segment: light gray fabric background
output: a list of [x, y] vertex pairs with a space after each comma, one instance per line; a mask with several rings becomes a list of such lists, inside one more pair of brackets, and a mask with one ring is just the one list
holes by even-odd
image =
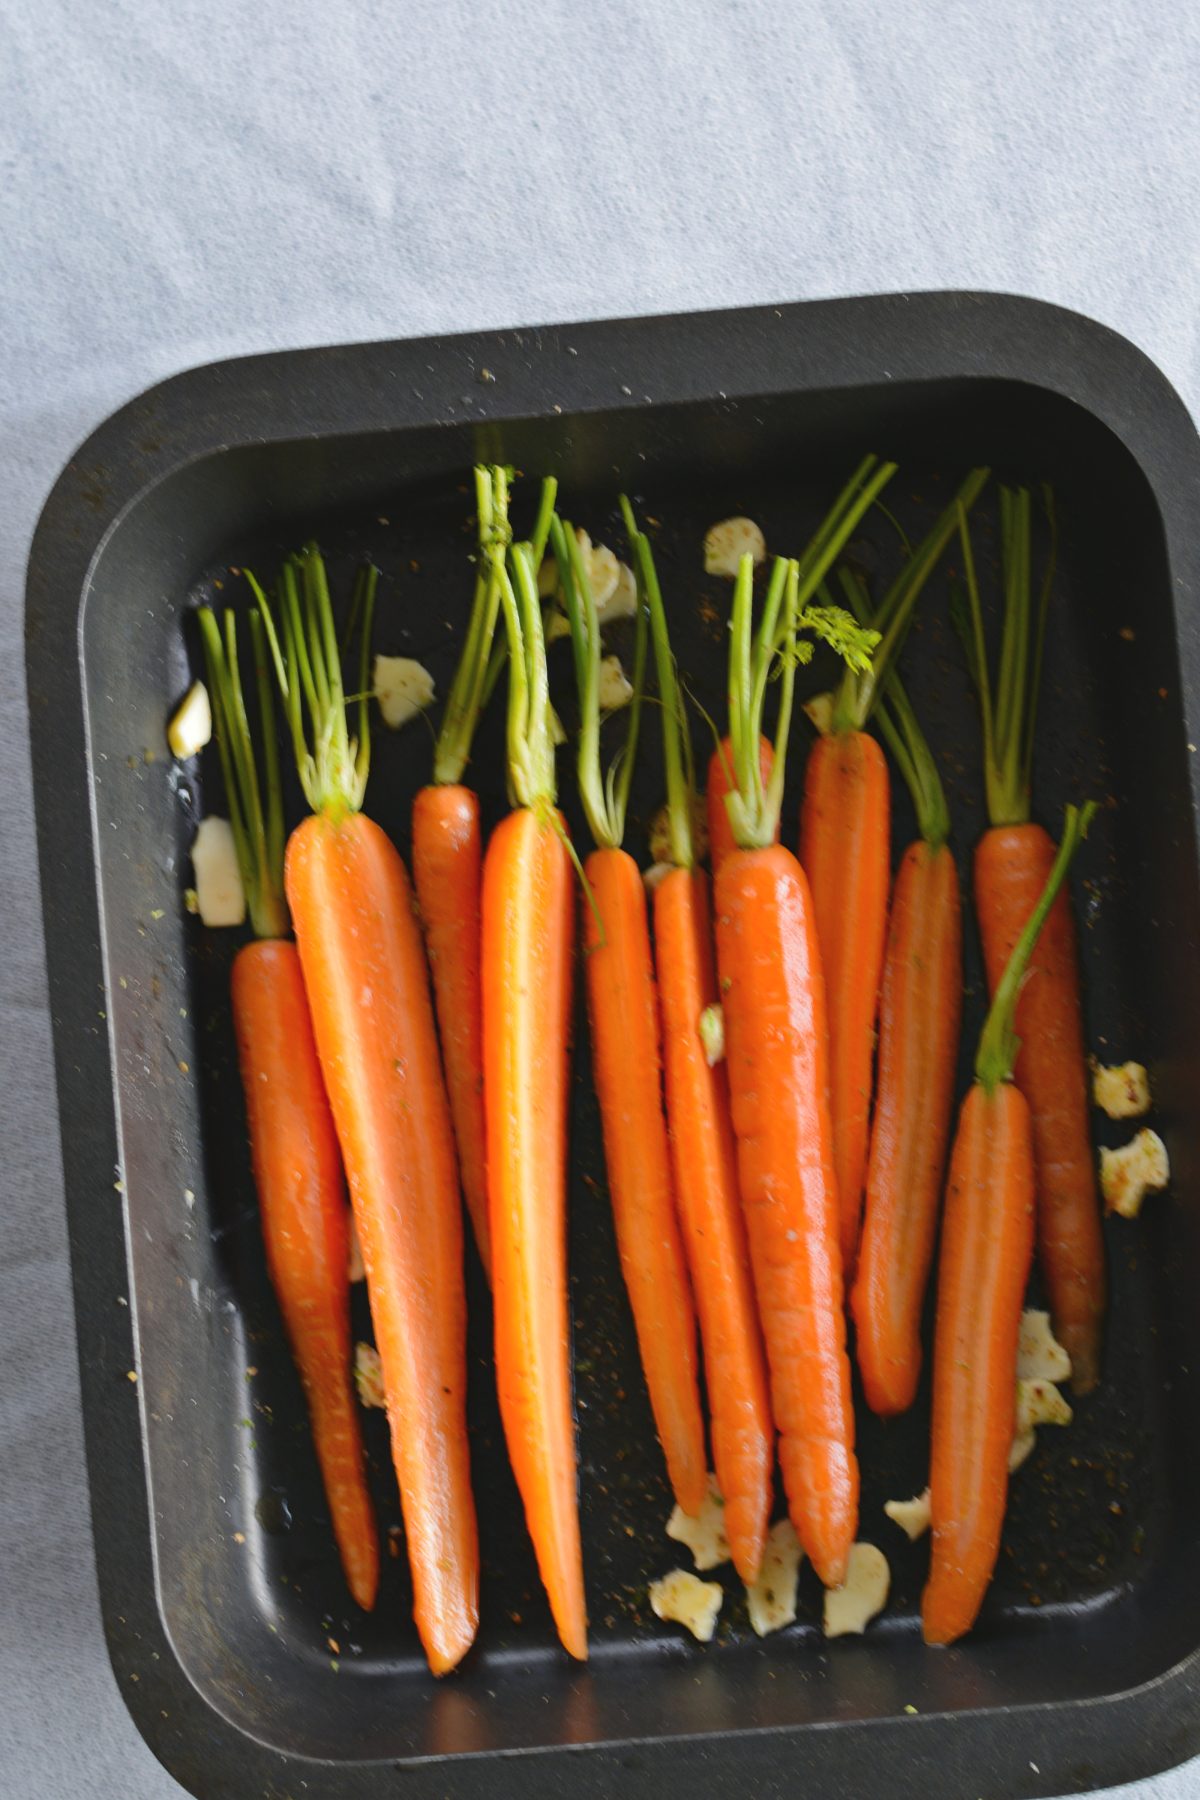
[[[1024, 292], [1082, 309], [1124, 332], [1159, 362], [1195, 411], [1200, 407], [1200, 11], [1186, 0], [1079, 5], [1076, 0], [843, 0], [481, 4], [470, 0], [9, 0], [0, 10], [0, 757], [0, 1158], [0, 1789], [15, 1800], [59, 1800], [74, 1794], [157, 1800], [179, 1791], [143, 1746], [120, 1704], [99, 1631], [85, 1497], [30, 805], [20, 641], [23, 570], [36, 514], [61, 464], [91, 427], [134, 392], [186, 366], [243, 352], [332, 341], [894, 289], [969, 286]], [[1122, 1793], [1164, 1800], [1200, 1793], [1200, 1765]]]

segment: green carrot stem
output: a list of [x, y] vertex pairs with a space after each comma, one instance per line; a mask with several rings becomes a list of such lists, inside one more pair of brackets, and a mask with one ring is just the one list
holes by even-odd
[[848, 668], [841, 681], [834, 707], [834, 731], [862, 730], [869, 721], [890, 668], [894, 665], [910, 626], [913, 609], [929, 578], [957, 529], [960, 509], [968, 511], [987, 482], [989, 470], [978, 467], [969, 473], [955, 496], [905, 562], [875, 611], [874, 623], [882, 637], [868, 669], [859, 673]]
[[261, 639], [255, 631], [256, 669], [260, 699], [266, 805], [264, 810], [253, 736], [246, 711], [242, 689], [235, 613], [227, 609], [222, 627], [212, 609], [203, 606], [198, 615], [207, 668], [214, 724], [238, 865], [254, 932], [260, 939], [285, 936], [290, 924], [283, 887], [283, 821], [278, 756], [274, 743], [274, 720], [269, 698], [269, 682], [263, 682], [264, 660], [258, 655]]
[[488, 673], [500, 606], [498, 562], [502, 564], [511, 538], [508, 516], [509, 471], [500, 465], [477, 465], [474, 471], [478, 522], [478, 560], [474, 596], [464, 647], [449, 692], [444, 717], [435, 747], [433, 779], [435, 785], [459, 783], [470, 757], [474, 733], [486, 695]]
[[1015, 1011], [1028, 966], [1042, 928], [1067, 875], [1068, 869], [1097, 808], [1091, 801], [1080, 809], [1070, 804], [1065, 808], [1064, 828], [1058, 851], [1041, 895], [1009, 959], [997, 988], [981, 1035], [975, 1065], [975, 1078], [990, 1094], [1001, 1083], [1010, 1079], [1021, 1044], [1014, 1027]]
[[[948, 840], [950, 829], [949, 808], [937, 765], [894, 665], [875, 702], [875, 719], [912, 796], [920, 836], [936, 851]], [[870, 625], [873, 621], [866, 585], [856, 572], [843, 566], [838, 572], [850, 609], [862, 625]]]
[[667, 798], [668, 839], [672, 864], [690, 870], [695, 860], [692, 821], [694, 778], [690, 734], [677, 669], [671, 649], [663, 599], [649, 539], [640, 530], [627, 495], [620, 495], [620, 505], [626, 526], [639, 592], [639, 607], [648, 610], [658, 684]]
[[556, 793], [552, 721], [543, 626], [531, 543], [510, 544], [506, 563], [498, 568], [500, 596], [508, 643], [509, 689], [507, 724], [507, 747], [509, 786], [515, 804], [536, 809], [553, 809]]

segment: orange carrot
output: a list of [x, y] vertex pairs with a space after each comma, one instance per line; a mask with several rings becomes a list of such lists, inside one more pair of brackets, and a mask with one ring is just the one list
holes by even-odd
[[[737, 787], [728, 804], [737, 850], [724, 861], [716, 880], [716, 940], [738, 1168], [789, 1512], [801, 1542], [825, 1585], [841, 1584], [857, 1528], [859, 1475], [856, 1461], [828, 1097], [828, 1058], [824, 990], [807, 881], [794, 855], [774, 842], [782, 795], [800, 627], [829, 637], [861, 666], [874, 639], [845, 615], [807, 605], [813, 591], [893, 469], [870, 458], [860, 466], [799, 563], [777, 560], [752, 650], [752, 561], [744, 557], [735, 588], [730, 665], [730, 719]], [[758, 754], [764, 696], [775, 662], [781, 659], [779, 717], [771, 778], [764, 790]]]
[[[726, 857], [736, 848], [726, 804], [727, 797], [735, 785], [731, 741], [727, 736], [713, 752], [709, 762], [706, 795], [709, 859], [714, 878]], [[760, 778], [764, 786], [769, 782], [773, 761], [773, 751], [769, 738], [763, 736], [760, 741]]]
[[268, 1269], [302, 1383], [331, 1518], [347, 1583], [357, 1603], [368, 1611], [375, 1603], [379, 1574], [378, 1536], [365, 1473], [359, 1416], [351, 1380], [348, 1218], [338, 1145], [317, 1057], [297, 952], [283, 936], [291, 927], [283, 892], [283, 817], [271, 693], [261, 626], [252, 618], [263, 740], [264, 784], [260, 780], [241, 684], [235, 615], [226, 613], [224, 640], [214, 614], [206, 607], [199, 612], [215, 726], [237, 856], [257, 940], [237, 952], [231, 978], [233, 1012]]
[[[1054, 906], [1019, 1002], [1015, 1027], [1024, 1045], [1014, 1075], [1031, 1108], [1037, 1168], [1037, 1237], [1039, 1258], [1057, 1336], [1072, 1357], [1072, 1385], [1079, 1394], [1098, 1384], [1106, 1290], [1103, 1240], [1090, 1128], [1078, 962], [1068, 895], [1064, 891]], [[1052, 551], [1034, 620], [1030, 576], [1031, 505], [1028, 490], [1001, 490], [1004, 622], [999, 679], [994, 697], [990, 690], [978, 587], [965, 520], [961, 529], [972, 626], [969, 651], [981, 699], [990, 828], [976, 847], [975, 896], [989, 985], [993, 991], [1034, 904], [1054, 855], [1051, 839], [1029, 816], [1033, 731], [1044, 630], [1055, 565]]]
[[[956, 864], [947, 844], [949, 815], [937, 768], [897, 674], [893, 673], [878, 704], [878, 721], [913, 796], [920, 835], [902, 857], [892, 899], [881, 995], [877, 1091], [870, 1140], [862, 1237], [850, 1305], [856, 1328], [857, 1359], [868, 1404], [882, 1416], [904, 1412], [914, 1399], [922, 1360], [920, 1322], [934, 1244], [951, 1118], [962, 1001], [962, 936], [960, 895]], [[843, 569], [843, 584], [857, 617], [868, 622], [871, 613], [861, 580]]]
[[554, 809], [554, 759], [544, 642], [532, 546], [520, 543], [510, 549], [511, 576], [501, 565], [500, 592], [509, 642], [508, 773], [517, 806], [492, 835], [485, 858], [482, 901], [484, 1078], [497, 1383], [508, 1450], [554, 1620], [565, 1649], [580, 1660], [588, 1655], [578, 1506], [566, 1269], [566, 1144], [572, 975], [573, 885], [565, 828]]
[[724, 1525], [736, 1569], [745, 1582], [753, 1583], [760, 1569], [771, 1507], [774, 1440], [765, 1360], [742, 1212], [725, 1065], [705, 1042], [720, 1014], [713, 952], [709, 877], [694, 864], [690, 739], [668, 637], [665, 612], [648, 540], [637, 529], [628, 502], [622, 499], [644, 604], [648, 601], [658, 674], [667, 780], [671, 869], [654, 889], [655, 948], [664, 1048], [665, 1095], [675, 1190], [699, 1319], [711, 1418], [713, 1464], [724, 1505]]
[[[260, 593], [303, 785], [314, 814], [291, 833], [284, 872], [320, 1061], [346, 1169], [380, 1359], [414, 1589], [414, 1616], [431, 1670], [441, 1675], [457, 1665], [474, 1639], [478, 1622], [478, 1545], [466, 1430], [466, 1371], [462, 1217], [451, 1118], [441, 1071], [428, 978], [412, 890], [401, 858], [383, 831], [360, 812], [369, 756], [366, 662], [373, 583], [364, 610], [359, 737], [349, 737], [335, 627], [323, 563], [313, 546], [284, 567], [278, 597], [283, 645]], [[303, 710], [307, 704], [312, 748], [305, 743]]]
[[940, 1260], [935, 1348], [931, 1467], [932, 1552], [922, 1610], [925, 1641], [935, 1645], [953, 1642], [973, 1626], [995, 1567], [1007, 1496], [1008, 1462], [1014, 1431], [1017, 1348], [1021, 1314], [1033, 1253], [1035, 1193], [1034, 1152], [1029, 1105], [1011, 1079], [1018, 1048], [1013, 1022], [1018, 993], [1037, 939], [1094, 809], [1067, 807], [1063, 839], [1047, 881], [999, 982], [980, 1042], [975, 1081], [961, 1109], [951, 1161]]
[[586, 859], [585, 962], [595, 1084], [601, 1112], [609, 1187], [622, 1271], [633, 1314], [644, 1375], [673, 1491], [685, 1514], [698, 1514], [708, 1489], [696, 1352], [696, 1322], [678, 1216], [662, 1095], [659, 1004], [652, 968], [645, 887], [634, 859], [621, 848], [629, 788], [635, 761], [645, 657], [645, 610], [639, 606], [633, 697], [622, 755], [606, 781], [600, 758], [600, 634], [597, 610], [574, 528], [556, 518], [550, 528], [572, 635], [581, 709], [578, 767], [580, 794], [597, 849]]
[[882, 635], [870, 668], [862, 673], [846, 670], [835, 698], [831, 731], [819, 739], [807, 763], [799, 855], [811, 885], [829, 1005], [832, 1111], [843, 1261], [849, 1276], [857, 1254], [871, 1102], [875, 1025], [887, 930], [890, 848], [890, 787], [883, 752], [865, 730], [889, 669], [908, 630], [915, 601], [956, 529], [959, 506], [970, 507], [987, 479], [987, 470], [974, 470], [897, 576], [881, 603], [874, 622]]

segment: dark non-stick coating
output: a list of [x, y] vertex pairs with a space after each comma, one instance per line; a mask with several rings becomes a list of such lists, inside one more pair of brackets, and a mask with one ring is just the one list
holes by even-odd
[[[903, 309], [909, 328], [928, 335], [928, 379], [886, 380], [887, 302], [790, 311], [794, 332], [829, 330], [825, 379], [747, 392], [730, 380], [674, 401], [668, 321], [629, 327], [628, 380], [598, 410], [586, 387], [615, 351], [599, 326], [560, 336], [543, 368], [542, 416], [368, 432], [350, 404], [341, 433], [254, 444], [254, 402], [269, 420], [286, 371], [272, 363], [212, 371], [215, 419], [232, 403], [243, 428], [217, 433], [202, 461], [176, 457], [121, 519], [89, 575], [79, 643], [105, 978], [86, 1006], [76, 964], [96, 941], [88, 847], [67, 837], [61, 761], [51, 750], [42, 619], [80, 602], [53, 574], [67, 509], [31, 578], [31, 674], [51, 972], [76, 1009], [57, 1029], [92, 1471], [107, 1622], [123, 1683], [154, 1746], [199, 1794], [224, 1794], [251, 1757], [263, 1792], [298, 1792], [303, 1757], [328, 1761], [319, 1792], [375, 1794], [402, 1763], [411, 1792], [504, 1792], [545, 1778], [576, 1745], [565, 1781], [597, 1793], [622, 1758], [628, 1784], [782, 1787], [808, 1766], [853, 1793], [888, 1746], [871, 1792], [1032, 1793], [1086, 1786], [1172, 1761], [1195, 1742], [1196, 1536], [1193, 1130], [1200, 937], [1189, 740], [1173, 598], [1181, 559], [1164, 539], [1163, 498], [1107, 423], [1048, 387], [939, 360], [930, 300]], [[472, 1450], [485, 1566], [480, 1641], [460, 1675], [435, 1685], [420, 1658], [382, 1414], [368, 1419], [373, 1487], [390, 1550], [375, 1616], [358, 1614], [342, 1584], [300, 1398], [263, 1262], [226, 993], [237, 934], [205, 932], [180, 903], [195, 819], [221, 801], [216, 766], [176, 768], [165, 754], [163, 721], [198, 664], [191, 605], [245, 601], [244, 565], [266, 578], [304, 535], [317, 534], [342, 593], [361, 555], [382, 568], [376, 647], [425, 661], [445, 694], [472, 588], [470, 459], [500, 455], [518, 464], [515, 523], [529, 520], [540, 473], [559, 474], [564, 508], [596, 538], [622, 549], [615, 495], [625, 485], [652, 530], [679, 661], [696, 699], [697, 754], [712, 742], [700, 711], [722, 718], [729, 583], [703, 576], [699, 543], [712, 520], [742, 510], [762, 522], [770, 548], [796, 551], [863, 449], [900, 460], [888, 505], [916, 536], [976, 461], [1010, 481], [1054, 481], [1062, 530], [1035, 764], [1035, 815], [1056, 833], [1065, 800], [1104, 801], [1075, 877], [1090, 1045], [1101, 1059], [1146, 1061], [1176, 1174], [1170, 1196], [1107, 1231], [1113, 1297], [1103, 1386], [1015, 1477], [999, 1569], [976, 1634], [950, 1653], [924, 1649], [915, 1620], [927, 1558], [881, 1512], [926, 1482], [928, 1392], [905, 1420], [880, 1423], [859, 1404], [863, 1535], [884, 1548], [894, 1575], [890, 1608], [861, 1642], [823, 1644], [816, 1579], [803, 1571], [797, 1626], [760, 1644], [730, 1572], [717, 1640], [705, 1650], [650, 1615], [645, 1585], [687, 1555], [663, 1536], [669, 1499], [615, 1256], [582, 1007], [577, 1018], [571, 1169], [572, 1314], [592, 1663], [577, 1671], [557, 1651], [504, 1451], [490, 1374], [488, 1293], [470, 1257]], [[964, 891], [983, 817], [977, 712], [947, 612], [952, 555], [930, 585], [904, 659], [912, 693], [947, 782]], [[376, 735], [368, 807], [407, 852], [410, 799], [430, 773], [431, 735], [424, 721]], [[466, 359], [499, 378], [459, 393], [442, 345], [429, 352], [441, 420], [504, 385], [506, 339]], [[647, 824], [662, 797], [658, 731], [650, 709], [635, 784], [628, 846], [648, 863]], [[490, 825], [504, 810], [502, 705], [484, 719], [472, 768]], [[878, 589], [901, 555], [892, 526], [873, 516], [851, 549]], [[984, 1008], [970, 909], [961, 1092]], [[976, 541], [995, 618], [995, 489], [976, 508]], [[783, 833], [794, 844], [808, 727], [794, 733]], [[569, 751], [559, 752], [561, 790], [576, 842], [587, 846]], [[552, 650], [552, 683], [568, 726], [573, 717], [568, 648]], [[111, 1053], [120, 1133], [115, 1160], [101, 1058]], [[895, 783], [895, 853], [914, 833], [911, 805]], [[149, 1530], [131, 1446], [140, 1434], [148, 1479]], [[766, 328], [767, 314], [730, 318], [729, 336]], [[1177, 1724], [1139, 1743], [1157, 1705]], [[142, 1683], [163, 1696], [157, 1724], [140, 1705]], [[1101, 333], [1116, 371], [1135, 354]], [[857, 380], [833, 374], [853, 340]], [[70, 1065], [90, 1067], [83, 1104]], [[1095, 1116], [1098, 1142], [1126, 1135]]]

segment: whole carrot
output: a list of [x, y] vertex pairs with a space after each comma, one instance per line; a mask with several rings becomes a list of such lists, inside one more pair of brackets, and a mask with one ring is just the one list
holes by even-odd
[[365, 596], [358, 740], [349, 735], [336, 631], [323, 562], [312, 545], [283, 568], [277, 595], [279, 631], [260, 592], [301, 779], [313, 814], [294, 830], [287, 846], [285, 875], [315, 1039], [346, 1169], [380, 1358], [414, 1592], [414, 1617], [431, 1670], [440, 1675], [457, 1665], [474, 1639], [478, 1621], [478, 1548], [465, 1419], [466, 1375], [462, 1213], [450, 1113], [443, 1081], [420, 928], [404, 863], [385, 833], [360, 812], [369, 762], [367, 660], [373, 580]]
[[509, 648], [508, 763], [515, 808], [494, 832], [486, 853], [482, 896], [484, 1077], [497, 1384], [508, 1450], [549, 1603], [563, 1646], [578, 1659], [588, 1655], [578, 1506], [566, 1270], [566, 1150], [573, 937], [573, 878], [564, 825], [555, 810], [554, 754], [544, 640], [532, 546], [515, 543], [499, 578]]
[[[731, 738], [726, 737], [714, 750], [709, 762], [706, 793], [709, 859], [714, 878], [726, 857], [736, 848], [726, 803], [727, 797], [735, 786]], [[769, 782], [773, 761], [773, 750], [769, 739], [764, 735], [760, 741], [760, 777], [764, 787]]]
[[[463, 1191], [482, 1264], [491, 1277], [485, 1157], [480, 949], [482, 852], [478, 797], [463, 781], [478, 718], [491, 690], [490, 662], [500, 600], [493, 549], [502, 551], [512, 536], [508, 524], [508, 470], [495, 465], [474, 470], [479, 529], [479, 553], [475, 592], [465, 645], [453, 680], [435, 748], [433, 780], [415, 797], [412, 818], [413, 871], [432, 976], [447, 1089], [453, 1117]], [[544, 547], [555, 483], [546, 483], [534, 542]]]
[[[875, 1106], [870, 1138], [862, 1235], [851, 1301], [858, 1364], [868, 1405], [884, 1416], [904, 1412], [914, 1399], [921, 1365], [920, 1318], [933, 1252], [951, 1117], [962, 1002], [962, 923], [957, 867], [947, 843], [951, 821], [937, 768], [898, 676], [893, 671], [878, 705], [878, 722], [912, 794], [920, 836], [904, 853], [894, 885], [882, 982]], [[857, 617], [869, 623], [870, 611], [860, 580], [844, 569], [842, 581]]]
[[[828, 1060], [824, 989], [807, 881], [794, 855], [774, 841], [783, 785], [800, 627], [810, 627], [861, 664], [875, 639], [834, 609], [811, 608], [807, 602], [891, 470], [868, 459], [856, 473], [799, 563], [777, 560], [752, 646], [752, 560], [744, 557], [735, 588], [730, 665], [730, 719], [737, 787], [727, 803], [738, 849], [724, 860], [716, 879], [716, 941], [739, 1176], [789, 1512], [803, 1546], [826, 1586], [842, 1583], [857, 1526], [858, 1488], [828, 1096]], [[772, 671], [780, 660], [778, 723], [772, 776], [764, 789], [758, 753], [764, 700]]]
[[599, 686], [601, 651], [598, 612], [573, 526], [556, 518], [550, 528], [571, 631], [581, 714], [577, 772], [581, 799], [597, 848], [585, 859], [585, 965], [594, 1079], [600, 1107], [610, 1197], [623, 1276], [631, 1305], [650, 1402], [674, 1495], [685, 1514], [697, 1515], [707, 1494], [707, 1469], [696, 1357], [696, 1322], [678, 1215], [662, 1095], [660, 1015], [651, 955], [646, 893], [638, 865], [622, 845], [629, 790], [636, 756], [646, 644], [645, 606], [638, 606], [633, 696], [625, 741], [607, 779], [601, 763]]
[[955, 498], [905, 564], [879, 606], [874, 622], [882, 638], [869, 670], [846, 669], [835, 698], [831, 730], [818, 739], [807, 764], [800, 836], [800, 858], [810, 882], [827, 989], [831, 1066], [831, 1098], [843, 1261], [849, 1278], [857, 1253], [870, 1114], [876, 1017], [887, 930], [890, 853], [890, 786], [883, 751], [865, 729], [909, 625], [914, 604], [957, 527], [959, 504], [969, 508], [987, 480], [987, 470], [973, 470]]
[[283, 883], [283, 816], [269, 672], [260, 622], [251, 615], [262, 729], [264, 782], [260, 780], [241, 684], [235, 614], [226, 612], [223, 631], [209, 608], [199, 610], [216, 734], [238, 860], [256, 939], [238, 951], [231, 974], [232, 1004], [267, 1264], [305, 1395], [319, 1464], [346, 1581], [357, 1603], [368, 1611], [375, 1603], [379, 1574], [379, 1540], [366, 1478], [359, 1415], [351, 1380], [348, 1215], [336, 1135], [318, 1060], [297, 951], [286, 935], [290, 928]]
[[[1017, 1007], [1016, 1029], [1023, 1045], [1014, 1075], [1031, 1108], [1037, 1168], [1037, 1244], [1056, 1334], [1071, 1356], [1075, 1392], [1088, 1393], [1099, 1381], [1102, 1325], [1106, 1299], [1104, 1249], [1090, 1128], [1078, 960], [1069, 897], [1064, 889], [1050, 914]], [[1034, 618], [1031, 573], [1031, 502], [1028, 490], [1001, 490], [1004, 617], [999, 675], [995, 693], [991, 691], [975, 565], [965, 519], [960, 524], [971, 625], [967, 643], [981, 701], [989, 825], [975, 852], [975, 897], [989, 986], [993, 993], [1054, 860], [1054, 845], [1043, 828], [1030, 820], [1030, 784], [1035, 716], [1045, 626], [1055, 563], [1052, 549]]]
[[995, 1567], [1007, 1496], [1008, 1460], [1013, 1438], [1018, 1334], [1034, 1243], [1035, 1176], [1030, 1107], [1011, 1079], [1020, 1043], [1013, 1030], [1018, 996], [1035, 945], [1094, 809], [1067, 807], [1063, 838], [1047, 880], [1000, 979], [979, 1044], [975, 1082], [962, 1105], [951, 1159], [940, 1260], [935, 1344], [931, 1464], [932, 1565], [922, 1604], [924, 1637], [931, 1644], [951, 1643], [973, 1626]]
[[638, 531], [627, 501], [622, 500], [644, 605], [648, 603], [658, 675], [667, 788], [671, 869], [654, 889], [655, 956], [662, 1020], [665, 1096], [675, 1193], [699, 1319], [710, 1411], [713, 1463], [724, 1506], [724, 1524], [734, 1564], [743, 1580], [752, 1584], [760, 1569], [771, 1507], [774, 1441], [765, 1358], [742, 1212], [725, 1065], [710, 1055], [705, 1033], [719, 1015], [708, 876], [695, 863], [692, 830], [693, 781], [690, 737], [668, 636], [665, 611], [648, 540]]

